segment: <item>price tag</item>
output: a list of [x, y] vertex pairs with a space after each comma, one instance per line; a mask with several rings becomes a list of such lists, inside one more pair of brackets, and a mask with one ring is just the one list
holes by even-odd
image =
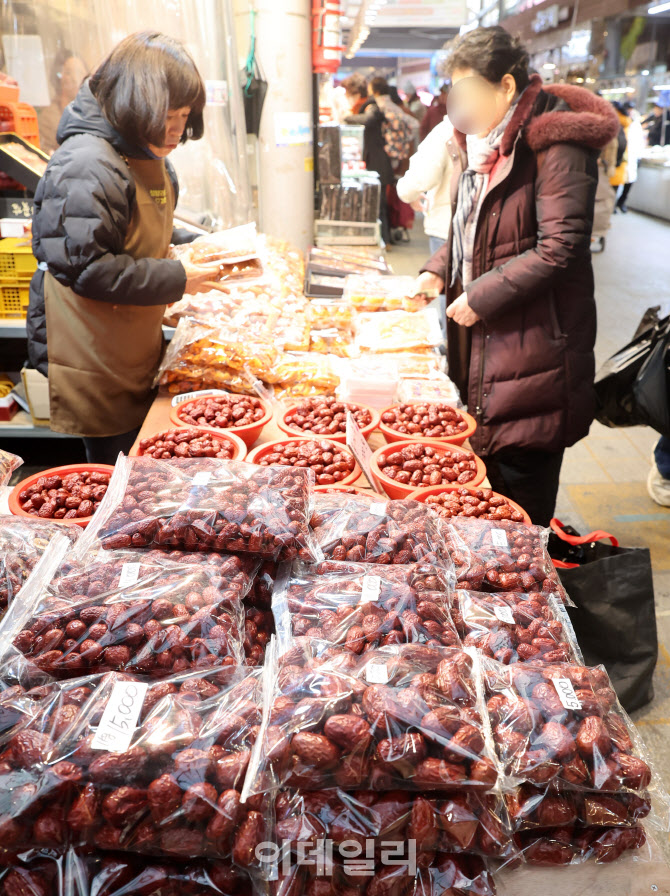
[[494, 609], [494, 614], [496, 618], [503, 622], [507, 624], [514, 625], [515, 623], [511, 608], [507, 606], [495, 606]]
[[136, 584], [139, 578], [141, 564], [138, 562], [123, 563], [122, 571], [119, 580], [119, 589], [123, 589], [128, 588]]
[[212, 471], [200, 471], [195, 473], [192, 481], [194, 485], [204, 485], [208, 484], [212, 477]]
[[505, 550], [509, 550], [509, 546], [506, 532], [501, 529], [495, 528], [491, 530], [491, 538], [493, 545], [501, 548]]
[[361, 599], [361, 603], [374, 602], [378, 600], [381, 590], [381, 577], [377, 575], [365, 575], [363, 578]]
[[377, 492], [382, 493], [379, 487], [376, 485], [371, 472], [371, 464], [372, 452], [360, 428], [357, 424], [351, 412], [347, 410], [346, 419], [346, 441], [347, 445], [354, 455], [356, 460], [363, 471], [369, 483]]
[[552, 680], [560, 700], [563, 707], [569, 710], [582, 710], [582, 705], [577, 697], [572, 683], [569, 679], [563, 678], [554, 678]]
[[228, 394], [224, 390], [213, 389], [209, 390], [195, 391], [174, 396], [171, 402], [171, 407], [176, 407], [187, 401], [197, 398]]
[[149, 684], [130, 681], [122, 681], [115, 684], [104, 711], [95, 736], [92, 742], [93, 749], [119, 753], [125, 752], [129, 747], [136, 729], [138, 720]]
[[369, 513], [373, 515], [380, 516], [386, 515], [386, 511], [387, 505], [385, 502], [377, 502], [370, 505], [369, 509]]
[[367, 682], [374, 684], [387, 684], [389, 680], [387, 664], [371, 663], [366, 666], [365, 672]]

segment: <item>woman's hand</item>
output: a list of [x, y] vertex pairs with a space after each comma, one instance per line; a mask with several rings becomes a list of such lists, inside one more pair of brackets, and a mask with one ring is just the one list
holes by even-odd
[[480, 320], [480, 317], [473, 311], [468, 302], [467, 293], [463, 293], [462, 295], [447, 307], [446, 312], [447, 317], [453, 319], [455, 323], [465, 327], [471, 327]]
[[[429, 272], [424, 272], [416, 279], [414, 287], [414, 296], [419, 297], [423, 296], [427, 302], [432, 301], [435, 296], [430, 294], [436, 292], [438, 296], [443, 293], [445, 283], [444, 279], [433, 273]], [[429, 295], [426, 297], [427, 290]]]
[[410, 203], [410, 207], [416, 212], [425, 212], [426, 206], [426, 195], [424, 192], [418, 199]]
[[218, 263], [206, 266], [197, 266], [182, 262], [186, 275], [186, 285], [183, 293], [191, 295], [201, 292], [207, 283], [218, 279], [220, 267]]

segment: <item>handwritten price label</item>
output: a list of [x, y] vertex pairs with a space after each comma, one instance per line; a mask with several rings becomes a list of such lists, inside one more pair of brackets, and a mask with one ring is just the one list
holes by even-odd
[[172, 407], [176, 407], [187, 401], [197, 398], [201, 398], [228, 394], [223, 390], [214, 389], [210, 390], [205, 390], [186, 393], [174, 396], [171, 402]]
[[365, 673], [367, 682], [373, 684], [387, 684], [389, 680], [388, 669], [386, 664], [370, 663], [365, 667]]
[[569, 710], [582, 710], [582, 705], [577, 697], [572, 683], [569, 679], [563, 678], [554, 678], [552, 680], [557, 692], [559, 698], [563, 707]]
[[381, 590], [381, 577], [376, 575], [365, 575], [363, 578], [361, 599], [361, 603], [374, 602], [378, 600]]
[[502, 622], [507, 624], [514, 625], [515, 623], [511, 608], [507, 606], [496, 606], [493, 611], [496, 618]]
[[149, 685], [145, 683], [123, 681], [114, 684], [111, 695], [107, 703], [95, 736], [92, 742], [93, 749], [119, 753], [127, 751], [129, 747], [136, 729], [138, 720]]
[[373, 479], [371, 471], [371, 464], [372, 452], [360, 428], [357, 424], [351, 412], [347, 410], [346, 419], [346, 442], [364, 473], [370, 485], [378, 492], [383, 494]]
[[491, 540], [494, 546], [499, 547], [505, 550], [509, 550], [509, 546], [507, 536], [504, 530], [495, 528], [491, 530]]

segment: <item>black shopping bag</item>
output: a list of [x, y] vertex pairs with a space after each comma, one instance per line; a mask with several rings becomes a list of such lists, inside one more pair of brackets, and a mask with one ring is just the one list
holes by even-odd
[[670, 317], [654, 321], [650, 308], [645, 314], [642, 322], [653, 321], [651, 325], [640, 331], [640, 326], [634, 339], [605, 362], [596, 375], [595, 388], [597, 403], [596, 420], [609, 427], [620, 427], [640, 425], [652, 425], [644, 408], [639, 405], [635, 393], [636, 382], [643, 368], [659, 342], [667, 339], [670, 332]]
[[644, 363], [635, 381], [633, 389], [637, 406], [650, 427], [665, 436], [670, 437], [670, 326], [659, 340]]
[[551, 527], [555, 535], [550, 538], [550, 551], [555, 560], [561, 580], [575, 606], [568, 611], [587, 665], [605, 665], [622, 705], [629, 712], [642, 707], [653, 699], [653, 675], [658, 656], [658, 649], [653, 582], [649, 549], [621, 547], [613, 536], [601, 531], [580, 536], [557, 520], [552, 520]]

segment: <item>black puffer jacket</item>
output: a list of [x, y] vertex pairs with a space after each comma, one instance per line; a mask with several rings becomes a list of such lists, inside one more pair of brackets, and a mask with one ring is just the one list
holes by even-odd
[[[37, 188], [33, 221], [33, 253], [58, 281], [86, 298], [117, 304], [148, 306], [176, 302], [182, 297], [186, 282], [184, 266], [179, 261], [148, 258], [136, 260], [124, 253], [124, 245], [134, 206], [135, 186], [129, 169], [122, 157], [147, 158], [144, 149], [129, 146], [104, 117], [97, 101], [86, 82], [64, 113], [58, 129], [59, 148], [53, 155]], [[48, 367], [46, 320], [44, 301], [44, 270], [38, 268], [31, 282], [27, 325], [29, 357], [32, 365], [46, 375]], [[175, 230], [173, 242], [183, 242], [193, 237]], [[174, 170], [168, 161], [167, 166], [177, 196], [178, 186]]]

